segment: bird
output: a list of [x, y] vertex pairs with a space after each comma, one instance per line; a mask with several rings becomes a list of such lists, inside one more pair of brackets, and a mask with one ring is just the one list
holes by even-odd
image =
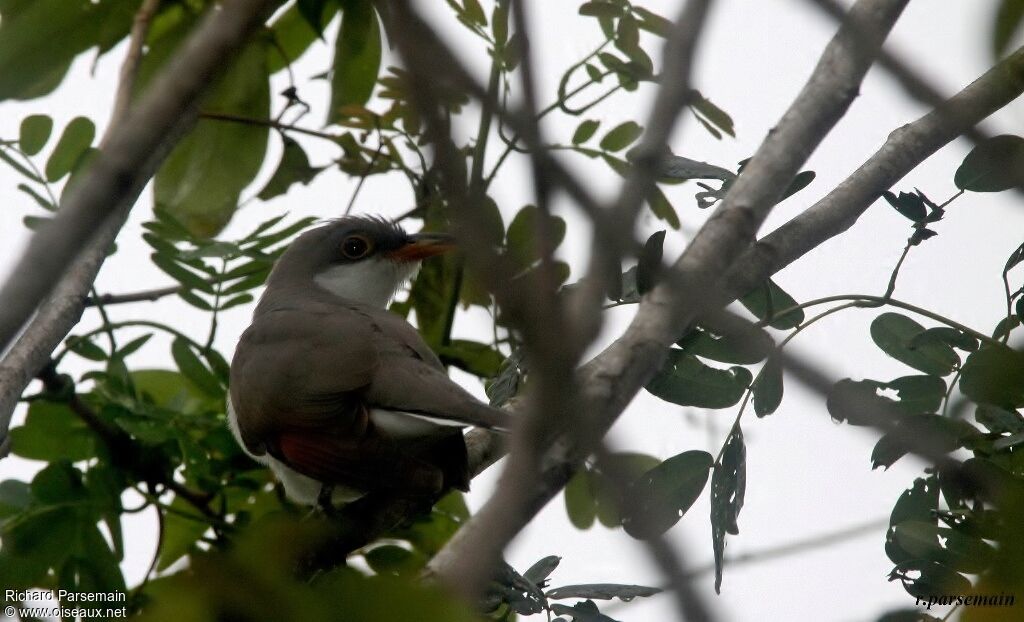
[[235, 438], [248, 455], [271, 469], [293, 502], [329, 509], [381, 490], [411, 497], [432, 497], [450, 489], [468, 490], [470, 475], [463, 431], [468, 425], [506, 431], [510, 425], [508, 413], [481, 402], [448, 377], [445, 368], [414, 327], [386, 307], [398, 290], [417, 273], [423, 259], [454, 249], [454, 238], [444, 233], [408, 233], [398, 224], [380, 217], [346, 216], [298, 235], [275, 263], [249, 326], [241, 336], [230, 365], [228, 423]]

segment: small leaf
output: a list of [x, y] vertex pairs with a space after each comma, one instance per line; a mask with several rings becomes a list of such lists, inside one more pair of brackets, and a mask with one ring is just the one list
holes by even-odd
[[715, 561], [715, 592], [720, 594], [724, 562], [725, 537], [727, 533], [735, 535], [739, 533], [737, 520], [744, 501], [746, 482], [746, 452], [741, 428], [737, 424], [727, 438], [720, 463], [715, 466], [711, 486], [711, 519], [713, 546]]
[[729, 136], [735, 137], [735, 132], [733, 119], [727, 113], [697, 91], [693, 91], [691, 105], [699, 120], [703, 122], [709, 123]]
[[[741, 326], [706, 327], [702, 326], [696, 327], [677, 342], [681, 349], [694, 355], [720, 362], [746, 365], [760, 362], [766, 359], [774, 348], [774, 343], [770, 335], [764, 330], [751, 324]], [[715, 330], [722, 331], [721, 335], [716, 334]]]
[[79, 159], [91, 145], [95, 135], [95, 127], [92, 121], [85, 117], [78, 116], [68, 123], [50, 155], [45, 168], [45, 174], [48, 181], [53, 182], [59, 180], [72, 171]]
[[63, 403], [36, 400], [30, 403], [24, 424], [11, 429], [10, 434], [12, 454], [26, 459], [50, 462], [66, 460], [71, 461], [78, 461], [90, 459], [96, 456], [99, 444], [99, 440], [91, 429]]
[[781, 330], [787, 330], [799, 326], [804, 320], [805, 315], [802, 309], [797, 309], [781, 314], [788, 309], [797, 306], [797, 302], [771, 279], [767, 279], [766, 283], [756, 288], [746, 295], [739, 299], [740, 303], [761, 320], [771, 319], [769, 326]]
[[884, 191], [883, 196], [887, 202], [901, 214], [913, 222], [920, 222], [924, 221], [928, 213], [927, 209], [922, 199], [918, 195], [901, 192], [898, 196], [888, 191]]
[[639, 138], [643, 132], [643, 128], [633, 121], [627, 121], [615, 127], [606, 134], [599, 143], [602, 149], [613, 152], [619, 151], [627, 147]]
[[37, 154], [45, 145], [51, 134], [53, 126], [53, 122], [52, 118], [46, 115], [36, 114], [27, 117], [22, 121], [19, 131], [19, 146], [22, 152], [30, 156]]
[[670, 34], [672, 27], [671, 21], [649, 10], [639, 6], [633, 6], [633, 12], [640, 18], [638, 24], [640, 28], [659, 36], [665, 38]]
[[573, 135], [571, 140], [573, 144], [578, 145], [583, 143], [593, 137], [600, 125], [600, 121], [588, 119], [581, 122], [577, 127]]
[[997, 192], [1024, 185], [1024, 138], [1012, 135], [1000, 135], [984, 141], [969, 152], [955, 173], [954, 182], [958, 188], [976, 192]]
[[523, 573], [523, 577], [536, 585], [541, 585], [547, 578], [558, 566], [561, 560], [560, 557], [552, 555], [543, 558], [539, 560]]
[[677, 349], [670, 349], [666, 364], [645, 387], [649, 392], [662, 399], [676, 404], [697, 406], [707, 408], [725, 408], [737, 404], [753, 378], [751, 372], [744, 367], [733, 367], [727, 370], [710, 367], [701, 362], [694, 356]]
[[48, 211], [56, 211], [57, 208], [49, 199], [45, 198], [28, 185], [23, 183], [19, 183], [16, 188], [23, 192], [33, 199], [34, 202], [42, 208]]
[[761, 371], [755, 380], [751, 388], [753, 395], [753, 404], [756, 416], [763, 417], [773, 413], [780, 405], [783, 395], [783, 380], [782, 367], [778, 356], [770, 356], [765, 363]]
[[186, 268], [172, 259], [160, 253], [153, 253], [151, 257], [152, 262], [164, 272], [173, 278], [186, 288], [198, 290], [213, 295], [215, 290], [212, 285], [201, 276]]
[[622, 9], [621, 7], [606, 0], [593, 0], [585, 2], [580, 6], [578, 11], [580, 15], [596, 17], [603, 17], [614, 18], [622, 15]]
[[216, 396], [223, 393], [220, 383], [212, 372], [208, 369], [194, 352], [188, 342], [178, 336], [172, 343], [172, 356], [178, 368], [184, 376], [209, 395]]
[[544, 594], [549, 599], [559, 599], [576, 598], [610, 600], [617, 598], [623, 601], [628, 602], [638, 597], [649, 597], [664, 591], [658, 588], [635, 585], [609, 584], [582, 584], [580, 585], [569, 585], [550, 590]]
[[663, 246], [666, 230], [661, 230], [651, 235], [647, 240], [640, 254], [637, 268], [636, 279], [637, 291], [642, 296], [656, 285], [659, 272], [662, 268]]
[[816, 175], [815, 171], [802, 171], [796, 175], [790, 185], [785, 191], [779, 200], [780, 202], [795, 194], [806, 187], [815, 179]]
[[597, 509], [597, 505], [590, 479], [592, 475], [585, 469], [580, 469], [570, 480], [564, 490], [564, 498], [567, 515], [570, 521], [577, 529], [584, 530], [589, 529], [595, 521]]
[[271, 178], [257, 196], [261, 201], [267, 201], [275, 197], [286, 193], [291, 186], [296, 183], [307, 185], [325, 167], [314, 167], [310, 165], [308, 157], [302, 147], [294, 140], [285, 136], [283, 153], [278, 167]]
[[69, 350], [87, 359], [95, 361], [101, 361], [106, 360], [107, 356], [105, 351], [90, 340], [86, 338], [73, 337], [68, 338], [67, 343]]
[[381, 62], [381, 37], [379, 23], [372, 3], [368, 0], [354, 0], [347, 3], [342, 14], [342, 22], [335, 48], [335, 52], [331, 82], [331, 99], [328, 118], [328, 123], [338, 121], [340, 117], [339, 109], [345, 106], [354, 104], [363, 105], [368, 101], [376, 84]]

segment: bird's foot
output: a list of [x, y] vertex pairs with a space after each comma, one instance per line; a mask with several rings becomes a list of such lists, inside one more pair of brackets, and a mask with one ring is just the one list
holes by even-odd
[[336, 516], [337, 512], [332, 500], [334, 486], [329, 484], [322, 484], [317, 500], [318, 505], [324, 513], [326, 515], [330, 517]]

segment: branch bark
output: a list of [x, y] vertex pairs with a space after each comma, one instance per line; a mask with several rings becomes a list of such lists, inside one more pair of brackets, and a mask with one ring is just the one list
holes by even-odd
[[217, 10], [213, 10], [139, 101], [137, 106], [122, 122], [111, 125], [89, 173], [70, 189], [55, 220], [38, 230], [0, 291], [0, 350], [5, 350], [37, 310], [35, 321], [23, 331], [19, 342], [0, 363], [0, 456], [7, 445], [7, 431], [17, 398], [46, 361], [46, 357], [81, 317], [84, 298], [112, 242], [141, 191], [177, 141], [197, 119], [196, 104], [248, 38], [279, 4], [278, 0], [230, 0]]

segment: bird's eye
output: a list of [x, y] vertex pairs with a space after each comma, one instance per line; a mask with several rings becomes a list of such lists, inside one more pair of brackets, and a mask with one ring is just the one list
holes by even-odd
[[363, 258], [370, 252], [370, 243], [368, 239], [361, 235], [353, 235], [344, 239], [342, 246], [342, 253], [346, 258], [354, 260]]

